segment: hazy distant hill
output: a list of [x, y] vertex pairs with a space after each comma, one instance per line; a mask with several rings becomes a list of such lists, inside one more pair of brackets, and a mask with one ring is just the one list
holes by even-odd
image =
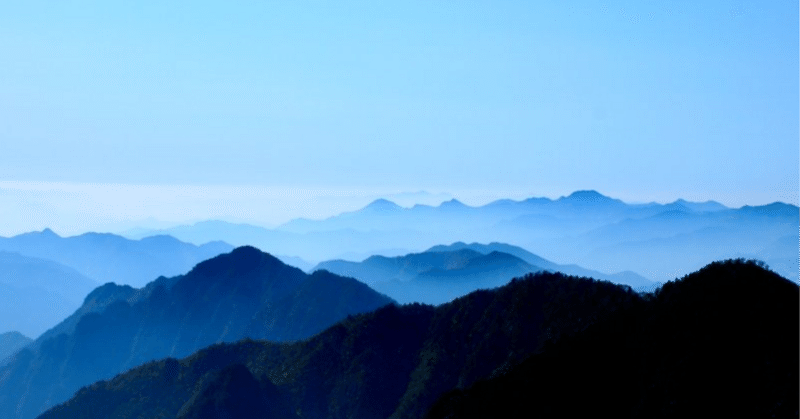
[[597, 279], [607, 280], [617, 284], [630, 286], [635, 289], [650, 287], [657, 284], [631, 271], [609, 274], [583, 268], [574, 264], [566, 265], [557, 264], [532, 253], [520, 247], [507, 244], [494, 242], [487, 244], [456, 242], [448, 246], [442, 245], [434, 246], [425, 252], [433, 252], [448, 251], [464, 249], [470, 249], [484, 254], [488, 254], [492, 252], [501, 252], [513, 255], [525, 261], [530, 264], [552, 272], [561, 272], [568, 275], [589, 277]]
[[519, 247], [500, 243], [485, 244], [457, 242], [447, 246], [441, 245], [435, 246], [422, 253], [415, 253], [397, 257], [372, 256], [361, 262], [337, 260], [321, 262], [313, 270], [326, 270], [340, 275], [354, 277], [402, 303], [417, 302], [431, 304], [441, 304], [480, 288], [491, 288], [503, 285], [511, 279], [532, 272], [545, 270], [606, 280], [638, 289], [650, 290], [658, 284], [632, 272], [627, 272], [610, 275], [582, 268], [576, 265], [559, 265], [531, 253]]
[[71, 268], [99, 283], [112, 282], [140, 287], [161, 275], [172, 276], [185, 272], [199, 262], [217, 255], [231, 250], [233, 246], [220, 242], [213, 242], [198, 246], [180, 241], [170, 236], [155, 236], [133, 241], [113, 234], [89, 233], [71, 237], [60, 237], [48, 228], [41, 232], [26, 233], [9, 238], [0, 237], [0, 250], [15, 252], [27, 256], [51, 260]]
[[[349, 417], [384, 418], [461, 417], [554, 417], [599, 415], [605, 417], [685, 417], [700, 413], [706, 416], [788, 417], [798, 415], [798, 286], [748, 261], [718, 262], [664, 287], [652, 295], [643, 296], [609, 283], [545, 273], [528, 276], [491, 291], [478, 291], [436, 308], [424, 305], [388, 306], [371, 313], [349, 318], [308, 340], [289, 345], [250, 341], [211, 346], [179, 361], [171, 358], [147, 364], [109, 380], [82, 389], [71, 400], [42, 415], [41, 419], [97, 417], [193, 417], [201, 406], [212, 407], [220, 417], [245, 414], [311, 418]], [[255, 411], [241, 412], [241, 406], [255, 406]]]
[[315, 271], [324, 270], [358, 279], [401, 303], [419, 302], [429, 304], [441, 304], [478, 289], [492, 288], [503, 285], [513, 278], [542, 269], [507, 253], [497, 252], [485, 254], [469, 249], [460, 249], [449, 251], [431, 251], [390, 258], [382, 256], [373, 256], [359, 263], [338, 260], [323, 262], [314, 267]]
[[0, 334], [0, 366], [4, 365], [8, 362], [8, 357], [14, 354], [22, 348], [34, 341], [30, 338], [16, 331], [12, 331]]
[[18, 331], [28, 336], [37, 337], [46, 330], [56, 325], [79, 307], [88, 293], [99, 284], [68, 267], [52, 261], [24, 256], [14, 253], [0, 251], [0, 332], [11, 331]]
[[144, 362], [169, 356], [182, 357], [211, 344], [238, 340], [246, 336], [263, 339], [292, 340], [307, 338], [349, 315], [376, 309], [393, 301], [355, 280], [324, 273], [309, 275], [251, 247], [243, 247], [198, 264], [187, 274], [174, 278], [159, 278], [142, 291], [107, 283], [87, 296], [86, 305], [100, 306], [100, 310], [85, 309], [82, 317], [69, 319], [75, 326], [63, 325], [64, 333], [37, 341], [32, 348], [20, 351], [8, 365], [0, 369], [0, 418], [32, 418], [54, 404], [67, 399], [80, 387], [101, 379], [106, 379]]
[[[392, 248], [392, 255], [421, 252], [437, 244], [458, 242], [507, 243], [524, 248], [563, 267], [573, 264], [594, 272], [622, 272], [622, 276], [610, 280], [634, 279], [632, 272], [654, 281], [665, 282], [695, 270], [712, 260], [747, 256], [772, 262], [780, 273], [796, 281], [799, 271], [794, 268], [792, 254], [798, 253], [798, 246], [782, 243], [777, 251], [779, 256], [768, 258], [763, 250], [784, 236], [798, 237], [797, 227], [800, 223], [800, 208], [782, 203], [732, 209], [713, 201], [631, 204], [591, 191], [579, 191], [557, 199], [533, 198], [517, 201], [506, 199], [475, 207], [451, 199], [437, 206], [419, 205], [406, 209], [386, 200], [377, 200], [361, 209], [320, 220], [296, 219], [274, 229], [212, 221], [160, 231], [197, 244], [212, 240], [224, 240], [237, 245], [250, 244], [277, 254], [296, 256], [313, 262], [335, 259], [362, 260], [358, 255], [379, 255]], [[410, 249], [399, 253], [395, 249]]]

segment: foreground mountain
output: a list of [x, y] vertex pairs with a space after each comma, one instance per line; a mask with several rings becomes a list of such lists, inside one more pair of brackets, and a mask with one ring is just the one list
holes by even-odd
[[652, 298], [599, 321], [581, 334], [555, 342], [542, 353], [534, 355], [498, 376], [465, 389], [452, 391], [438, 401], [428, 418], [539, 417], [798, 417], [798, 383], [798, 286], [752, 263], [738, 261], [712, 264], [674, 283], [666, 283]]
[[18, 331], [27, 336], [37, 337], [45, 331], [57, 324], [78, 308], [88, 293], [100, 284], [82, 275], [74, 269], [49, 260], [23, 256], [19, 254], [0, 251], [0, 331]]
[[50, 260], [74, 269], [82, 275], [100, 283], [112, 282], [139, 287], [143, 286], [160, 275], [173, 276], [186, 272], [199, 262], [231, 250], [233, 246], [220, 242], [211, 242], [199, 246], [182, 242], [170, 236], [159, 236], [147, 237], [140, 240], [132, 240], [112, 234], [88, 233], [71, 237], [60, 237], [51, 230], [46, 229], [41, 232], [27, 233], [8, 238], [0, 237], [0, 251], [15, 252], [25, 256]]
[[291, 412], [302, 418], [351, 417], [364, 418], [420, 418], [441, 394], [455, 387], [464, 387], [519, 362], [539, 349], [548, 338], [581, 330], [592, 320], [640, 301], [641, 297], [632, 291], [609, 283], [548, 273], [542, 273], [512, 281], [499, 289], [477, 291], [436, 308], [425, 305], [386, 306], [372, 313], [351, 317], [306, 341], [289, 344], [249, 341], [212, 346], [182, 360], [170, 358], [147, 364], [107, 381], [96, 383], [78, 392], [73, 399], [41, 416], [47, 418], [107, 417], [112, 418], [156, 417], [184, 417], [215, 400], [229, 400], [236, 395], [223, 390], [234, 374], [238, 377], [236, 391], [253, 395], [239, 404], [258, 406], [248, 417], [267, 417], [261, 400], [271, 400], [272, 405], [289, 405]]
[[24, 347], [31, 343], [33, 340], [15, 331], [0, 334], [0, 365], [4, 365], [10, 356], [14, 354]]
[[544, 270], [508, 253], [496, 252], [485, 254], [465, 248], [456, 250], [431, 251], [390, 258], [382, 256], [372, 256], [359, 263], [339, 260], [323, 262], [317, 265], [314, 271], [325, 270], [344, 276], [354, 277], [401, 303], [409, 303], [416, 302], [436, 305], [447, 302], [478, 289], [494, 288], [505, 284], [512, 278], [538, 271]]
[[51, 406], [69, 398], [82, 386], [104, 379], [151, 360], [169, 356], [182, 357], [214, 343], [235, 341], [247, 337], [277, 341], [307, 338], [349, 315], [372, 310], [393, 302], [355, 280], [324, 273], [309, 275], [251, 247], [242, 247], [199, 264], [187, 274], [172, 278], [161, 277], [143, 289], [106, 284], [88, 295], [80, 318], [71, 317], [63, 324], [56, 327], [61, 333], [38, 340], [31, 347], [21, 350], [8, 365], [0, 369], [0, 418], [32, 418]]
[[78, 418], [199, 417], [206, 408], [221, 417], [270, 417], [329, 418], [333, 417], [388, 418], [455, 417], [562, 417], [577, 413], [616, 417], [684, 417], [696, 414], [743, 414], [748, 417], [797, 416], [798, 397], [798, 286], [751, 262], [731, 261], [715, 264], [664, 287], [654, 294], [643, 296], [609, 283], [548, 273], [533, 274], [492, 291], [478, 291], [436, 308], [424, 305], [388, 306], [371, 313], [349, 318], [307, 341], [285, 345], [248, 340], [209, 347], [181, 360], [172, 358], [156, 361], [80, 390], [71, 400], [43, 414], [39, 418]]

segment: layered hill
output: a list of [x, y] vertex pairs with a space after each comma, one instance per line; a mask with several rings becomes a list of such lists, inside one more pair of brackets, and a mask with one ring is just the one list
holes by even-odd
[[501, 243], [483, 244], [457, 242], [447, 246], [439, 245], [422, 252], [396, 257], [372, 256], [361, 262], [338, 260], [321, 262], [313, 270], [326, 270], [340, 275], [353, 277], [402, 303], [417, 302], [431, 304], [440, 304], [479, 289], [486, 289], [503, 285], [513, 278], [529, 273], [543, 270], [606, 280], [619, 284], [630, 286], [636, 290], [653, 290], [658, 284], [630, 271], [611, 275], [582, 268], [576, 265], [560, 265], [529, 252], [519, 247]]
[[[90, 387], [61, 409], [53, 410], [52, 417], [70, 417], [72, 408], [111, 417], [127, 417], [159, 415], [179, 415], [201, 401], [206, 387], [215, 387], [214, 378], [223, 370], [238, 364], [245, 366], [258, 381], [268, 387], [275, 385], [285, 401], [302, 417], [390, 417], [419, 417], [441, 393], [458, 385], [466, 385], [506, 365], [513, 364], [538, 348], [550, 336], [573, 332], [583, 327], [581, 323], [639, 299], [638, 294], [605, 282], [565, 277], [559, 274], [539, 274], [492, 291], [478, 291], [437, 308], [424, 305], [388, 306], [371, 314], [350, 318], [306, 342], [289, 345], [247, 341], [232, 345], [219, 345], [200, 352], [186, 359], [160, 361]], [[595, 300], [608, 302], [604, 307], [586, 303]], [[99, 406], [91, 400], [109, 400], [108, 406]], [[165, 375], [173, 378], [166, 385], [161, 378]], [[175, 399], [165, 399], [162, 394], [175, 394]], [[569, 311], [575, 317], [563, 317]]]
[[478, 289], [487, 289], [503, 285], [513, 278], [543, 269], [510, 254], [496, 251], [486, 254], [465, 248], [457, 250], [429, 251], [390, 258], [382, 256], [372, 256], [361, 262], [351, 262], [340, 260], [323, 262], [314, 267], [315, 271], [326, 270], [340, 275], [354, 277], [401, 303], [419, 302], [433, 305], [444, 303]]
[[80, 387], [115, 375], [145, 362], [170, 356], [182, 357], [214, 343], [235, 341], [247, 337], [280, 341], [307, 338], [349, 315], [372, 310], [393, 302], [355, 280], [326, 273], [309, 275], [251, 247], [242, 247], [200, 263], [184, 275], [171, 278], [162, 277], [142, 289], [107, 284], [88, 294], [80, 316], [73, 316], [55, 328], [59, 333], [49, 333], [19, 352], [8, 365], [0, 369], [0, 416], [11, 418], [32, 418], [54, 404], [66, 400]]
[[593, 271], [614, 273], [631, 271], [656, 282], [665, 282], [699, 269], [710, 260], [744, 257], [761, 259], [792, 281], [798, 279], [798, 225], [800, 221], [800, 208], [779, 202], [768, 205], [728, 208], [714, 201], [632, 204], [591, 191], [578, 191], [558, 199], [534, 198], [517, 201], [505, 199], [474, 207], [452, 199], [437, 206], [417, 205], [410, 208], [401, 207], [387, 200], [378, 200], [361, 209], [321, 220], [297, 219], [273, 229], [211, 221], [151, 233], [168, 234], [195, 243], [224, 240], [237, 245], [250, 244], [284, 255], [294, 255], [310, 261], [338, 259], [360, 260], [371, 255], [394, 256], [420, 252], [442, 243], [465, 242], [491, 243], [498, 242], [520, 246], [560, 265], [574, 264]]
[[581, 267], [574, 264], [558, 264], [543, 258], [520, 247], [502, 243], [493, 242], [488, 244], [457, 242], [447, 246], [440, 245], [430, 248], [425, 252], [436, 252], [469, 249], [485, 254], [493, 252], [503, 252], [514, 256], [525, 261], [530, 264], [552, 272], [561, 272], [568, 275], [588, 277], [607, 281], [622, 285], [627, 285], [635, 289], [644, 289], [649, 290], [658, 284], [634, 272], [628, 271], [609, 274]]
[[424, 305], [387, 306], [372, 313], [350, 317], [307, 341], [285, 345], [248, 340], [209, 347], [183, 359], [166, 358], [81, 389], [72, 399], [39, 416], [43, 419], [66, 418], [198, 417], [204, 409], [222, 417], [289, 417], [312, 418], [349, 417], [366, 418], [477, 417], [563, 417], [572, 413], [615, 414], [619, 417], [684, 417], [688, 414], [743, 413], [750, 417], [797, 415], [798, 395], [798, 286], [751, 262], [731, 261], [715, 264], [644, 296], [610, 283], [541, 272], [490, 291], [478, 291], [436, 308]]
[[99, 284], [95, 281], [82, 275], [74, 269], [49, 260], [23, 256], [19, 254], [0, 251], [0, 331], [16, 331], [35, 338], [64, 319], [78, 308], [88, 293]]
[[0, 237], [0, 251], [14, 252], [21, 255], [53, 261], [73, 269], [82, 275], [99, 283], [113, 282], [137, 287], [141, 287], [161, 275], [172, 276], [184, 273], [200, 262], [231, 250], [232, 246], [219, 241], [198, 245], [182, 242], [172, 237], [163, 235], [148, 237], [138, 240], [132, 240], [116, 235], [104, 233], [88, 233], [71, 237], [61, 237], [48, 228], [40, 232], [27, 233], [8, 238]]

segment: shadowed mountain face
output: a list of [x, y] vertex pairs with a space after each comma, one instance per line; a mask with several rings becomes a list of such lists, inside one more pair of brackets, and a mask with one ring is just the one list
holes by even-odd
[[[373, 310], [392, 301], [355, 280], [329, 274], [307, 275], [252, 247], [242, 247], [199, 264], [187, 274], [173, 278], [160, 278], [141, 290], [107, 283], [87, 296], [81, 316], [72, 316], [54, 329], [61, 334], [51, 333], [35, 342], [30, 349], [23, 349], [0, 373], [0, 417], [17, 418], [32, 418], [54, 404], [67, 399], [81, 386], [107, 378], [148, 361], [169, 356], [186, 356], [203, 347], [219, 342], [230, 342], [246, 337], [280, 341], [307, 338], [348, 315]], [[247, 379], [234, 374], [234, 382]]]
[[79, 307], [88, 293], [99, 284], [68, 267], [52, 261], [23, 256], [19, 254], [0, 251], [0, 331], [18, 331], [28, 336], [37, 337], [45, 331], [60, 322]]
[[533, 356], [499, 376], [464, 389], [453, 390], [438, 401], [427, 418], [540, 417], [798, 417], [798, 383], [798, 286], [751, 263], [714, 263], [674, 283], [667, 283], [643, 304], [636, 305], [599, 321], [580, 334], [554, 342], [541, 353]]
[[478, 417], [562, 417], [580, 413], [616, 417], [685, 417], [692, 414], [741, 413], [748, 417], [797, 416], [798, 397], [798, 286], [750, 262], [729, 261], [715, 264], [664, 287], [654, 294], [643, 296], [609, 283], [547, 273], [532, 275], [492, 291], [478, 291], [436, 308], [422, 305], [387, 306], [372, 313], [349, 318], [309, 340], [288, 345], [250, 341], [212, 346], [181, 360], [170, 359], [149, 363], [119, 376], [82, 389], [70, 400], [39, 417], [43, 418], [115, 417], [123, 418], [191, 415], [201, 406], [208, 410], [233, 412], [234, 406], [253, 406], [255, 413], [263, 414], [267, 403], [283, 414], [288, 410], [304, 418], [354, 417], [365, 418]]
[[223, 253], [230, 251], [233, 247], [225, 243], [219, 242], [208, 243], [201, 246], [185, 243], [168, 236], [156, 236], [144, 238], [140, 240], [132, 240], [111, 234], [88, 233], [72, 237], [61, 237], [48, 229], [43, 231], [23, 234], [9, 238], [0, 237], [0, 251], [16, 252], [22, 255], [54, 261], [71, 268], [98, 283], [112, 282], [141, 287], [160, 275], [173, 276], [186, 272], [197, 263]]
[[[502, 242], [520, 246], [559, 264], [572, 263], [595, 272], [634, 272], [653, 281], [666, 282], [698, 269], [711, 260], [744, 257], [760, 258], [789, 279], [797, 281], [798, 225], [800, 221], [800, 209], [792, 205], [777, 203], [761, 206], [732, 209], [712, 201], [697, 203], [680, 200], [666, 204], [628, 204], [593, 191], [579, 191], [560, 199], [532, 198], [521, 201], [499, 200], [480, 207], [471, 207], [454, 200], [435, 206], [418, 205], [405, 209], [385, 200], [378, 200], [360, 210], [341, 214], [324, 220], [297, 219], [273, 229], [211, 221], [162, 231], [195, 243], [221, 239], [236, 244], [250, 244], [284, 255], [292, 255], [315, 261], [344, 258], [348, 255], [368, 255], [385, 254], [386, 249], [409, 249], [392, 255], [421, 252], [440, 243], [467, 242]], [[793, 243], [778, 241], [787, 235], [795, 238]]]

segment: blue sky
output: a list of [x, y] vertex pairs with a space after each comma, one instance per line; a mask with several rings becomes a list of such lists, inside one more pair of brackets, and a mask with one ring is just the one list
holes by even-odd
[[275, 190], [338, 191], [364, 197], [385, 191], [428, 191], [471, 197], [498, 194], [559, 197], [577, 189], [592, 189], [631, 201], [716, 200], [732, 206], [798, 201], [799, 126], [798, 7], [797, 2], [655, 2], [457, 1], [419, 2], [285, 1], [193, 2], [31, 1], [0, 4], [0, 181], [6, 182], [4, 196], [20, 193], [9, 184], [104, 184], [145, 185], [149, 188], [200, 187], [254, 187]]

